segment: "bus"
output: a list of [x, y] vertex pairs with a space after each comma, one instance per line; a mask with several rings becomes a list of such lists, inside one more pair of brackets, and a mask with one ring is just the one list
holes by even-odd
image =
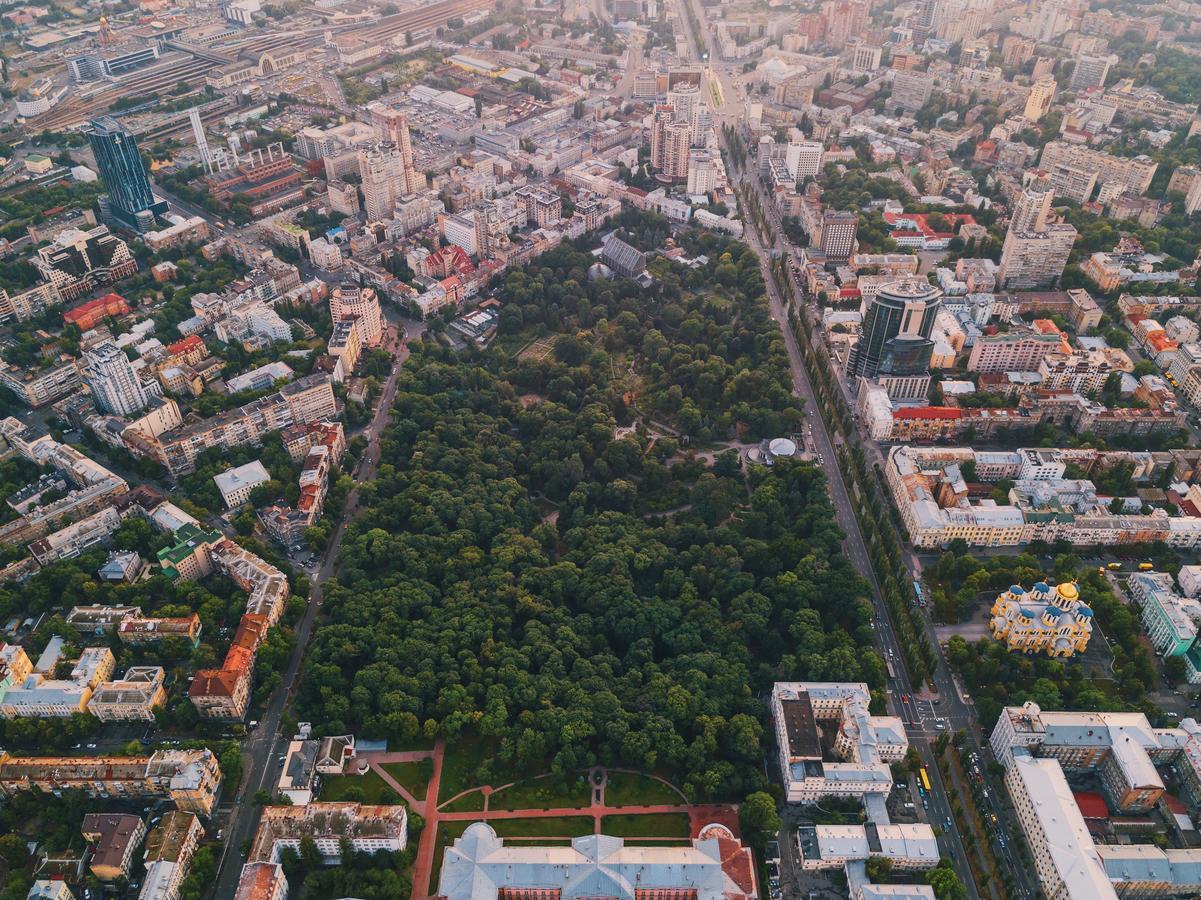
[[1118, 562], [1112, 562], [1107, 564], [1107, 568], [1110, 570], [1122, 570], [1122, 563]]
[[885, 659], [888, 678], [896, 680], [896, 675], [895, 670], [891, 659]]
[[931, 786], [927, 771], [925, 767], [921, 767], [919, 771], [921, 784], [928, 794], [931, 790]]
[[1154, 568], [1153, 564], [1148, 562], [1139, 563], [1138, 570], [1143, 572], [1150, 571]]

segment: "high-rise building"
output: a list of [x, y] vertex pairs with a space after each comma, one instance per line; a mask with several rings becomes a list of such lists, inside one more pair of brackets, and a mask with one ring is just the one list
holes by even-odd
[[360, 287], [352, 282], [344, 282], [331, 292], [330, 301], [331, 318], [335, 322], [347, 319], [354, 319], [358, 322], [360, 343], [369, 347], [378, 346], [382, 339], [383, 330], [379, 299], [374, 289], [367, 287]]
[[1039, 191], [1029, 188], [1019, 195], [1015, 202], [1008, 230], [1019, 232], [1042, 231], [1046, 226], [1051, 207], [1052, 194], [1048, 191]]
[[657, 105], [654, 111], [651, 130], [651, 167], [663, 175], [674, 180], [683, 180], [687, 178], [689, 151], [692, 141], [692, 126], [690, 122], [677, 120], [674, 107], [667, 105]]
[[857, 0], [834, 0], [823, 4], [823, 13], [827, 21], [826, 44], [835, 49], [843, 49], [851, 38], [857, 37], [863, 33], [867, 26], [869, 17], [868, 4]]
[[108, 192], [108, 209], [111, 216], [120, 224], [137, 231], [146, 231], [153, 224], [154, 216], [166, 213], [168, 208], [166, 202], [154, 197], [147, 172], [134, 137], [112, 117], [106, 116], [91, 121], [86, 131], [100, 176]]
[[807, 177], [816, 177], [821, 173], [823, 153], [823, 146], [821, 142], [815, 141], [790, 141], [785, 152], [784, 158], [790, 176], [798, 180]]
[[211, 153], [198, 107], [194, 107], [189, 110], [189, 119], [200, 158], [205, 171], [211, 173]]
[[394, 144], [400, 154], [402, 174], [405, 183], [401, 194], [409, 194], [424, 190], [426, 186], [426, 179], [424, 174], [416, 170], [414, 161], [407, 113], [378, 103], [373, 103], [368, 108], [377, 139]]
[[689, 153], [686, 191], [690, 195], [707, 194], [716, 189], [718, 172], [717, 167], [709, 151], [703, 150], [693, 150]]
[[1057, 84], [1053, 78], [1045, 78], [1039, 80], [1032, 86], [1027, 98], [1024, 110], [1024, 117], [1033, 122], [1039, 121], [1050, 109]]
[[1117, 193], [1128, 192], [1145, 194], [1153, 180], [1158, 164], [1148, 156], [1120, 157], [1101, 151], [1060, 141], [1052, 141], [1043, 146], [1038, 167], [1051, 174], [1053, 183], [1058, 169], [1074, 168], [1087, 172], [1096, 172], [1096, 182], [1101, 185], [1116, 184]]
[[869, 72], [877, 70], [880, 66], [882, 55], [882, 47], [859, 42], [854, 48], [852, 58], [852, 69], [857, 72]]
[[688, 82], [682, 82], [668, 90], [666, 97], [666, 104], [674, 108], [674, 121], [694, 124], [701, 103], [699, 90], [698, 86]]
[[834, 261], [847, 260], [855, 250], [857, 230], [859, 219], [858, 213], [851, 211], [826, 211], [822, 218], [820, 248], [827, 258]]
[[923, 279], [905, 278], [883, 287], [870, 304], [864, 317], [860, 340], [852, 351], [847, 370], [854, 375], [872, 378], [882, 375], [918, 375], [928, 372], [933, 346], [930, 336], [935, 319], [941, 306], [941, 292]]
[[147, 394], [125, 353], [110, 339], [99, 344], [84, 355], [85, 366], [83, 377], [91, 392], [97, 408], [104, 412], [119, 416], [130, 415], [145, 408], [148, 402]]
[[1080, 92], [1092, 87], [1103, 87], [1105, 83], [1111, 65], [1118, 59], [1114, 56], [1095, 56], [1081, 55], [1076, 59], [1068, 87], [1071, 92]]
[[388, 141], [380, 141], [360, 146], [358, 153], [359, 170], [364, 198], [364, 208], [369, 221], [383, 221], [392, 217], [396, 201], [407, 193], [402, 156], [396, 144]]
[[1066, 224], [1047, 225], [1044, 231], [1017, 232], [1010, 230], [1006, 236], [998, 269], [998, 279], [1002, 288], [1034, 290], [1054, 287], [1058, 282], [1069, 259], [1071, 251], [1078, 234], [1073, 226]]
[[911, 113], [919, 111], [932, 96], [934, 85], [934, 77], [926, 72], [899, 71], [895, 74], [892, 87], [892, 92], [887, 104], [889, 108], [895, 108]]

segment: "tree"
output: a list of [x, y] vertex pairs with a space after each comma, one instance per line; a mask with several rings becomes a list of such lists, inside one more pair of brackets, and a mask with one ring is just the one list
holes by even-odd
[[937, 900], [964, 900], [967, 895], [966, 887], [952, 868], [949, 860], [943, 858], [938, 866], [927, 871], [925, 875], [926, 883], [933, 887]]
[[910, 746], [906, 752], [905, 761], [906, 768], [912, 773], [916, 773], [923, 765], [920, 755], [914, 747]]
[[19, 835], [14, 832], [0, 836], [0, 855], [10, 866], [15, 868], [24, 866], [30, 856], [25, 840]]
[[748, 795], [739, 810], [739, 824], [744, 836], [754, 845], [760, 846], [780, 831], [782, 824], [774, 798], [768, 793], [760, 791]]
[[1185, 662], [1183, 656], [1169, 656], [1164, 659], [1163, 670], [1163, 674], [1165, 681], [1172, 685], [1178, 684], [1185, 680], [1187, 674]]

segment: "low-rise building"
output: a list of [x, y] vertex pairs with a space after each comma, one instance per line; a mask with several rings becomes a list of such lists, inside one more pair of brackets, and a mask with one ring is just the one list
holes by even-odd
[[140, 817], [133, 815], [105, 813], [90, 813], [85, 815], [81, 827], [82, 836], [92, 845], [90, 872], [102, 882], [112, 882], [122, 878], [128, 878], [134, 855], [146, 834], [145, 824]]
[[143, 860], [146, 869], [145, 878], [137, 900], [178, 900], [180, 887], [187, 874], [194, 853], [204, 835], [204, 830], [198, 817], [192, 813], [174, 810], [165, 813], [159, 823], [148, 835]]
[[326, 864], [336, 864], [340, 861], [344, 842], [357, 852], [371, 854], [381, 851], [400, 852], [407, 845], [407, 812], [405, 806], [367, 805], [351, 802], [322, 802], [298, 806], [269, 806], [265, 807], [247, 859], [248, 863], [277, 862], [285, 849], [299, 850], [302, 839], [311, 838]]
[[[777, 682], [773, 688], [771, 704], [776, 730], [787, 801], [793, 803], [817, 803], [824, 797], [863, 797], [869, 794], [888, 795], [892, 782], [889, 764], [903, 759], [908, 744], [903, 722], [897, 717], [871, 715], [870, 710], [870, 693], [866, 685], [853, 683]], [[827, 759], [822, 749], [821, 733], [835, 733], [833, 744], [835, 758]]]
[[87, 710], [102, 721], [154, 721], [154, 709], [165, 704], [167, 694], [164, 686], [165, 674], [160, 666], [136, 666], [129, 668], [121, 679], [100, 682], [90, 699]]
[[221, 784], [221, 771], [216, 757], [209, 749], [159, 751], [150, 756], [110, 757], [102, 756], [70, 757], [15, 757], [0, 750], [0, 795], [7, 796], [36, 787], [45, 792], [58, 793], [65, 789], [79, 789], [95, 798], [164, 797], [173, 801], [178, 809], [206, 816], [211, 815]]
[[695, 900], [754, 900], [759, 894], [752, 855], [723, 824], [708, 825], [686, 846], [626, 846], [625, 840], [600, 834], [574, 838], [570, 847], [528, 846], [507, 847], [489, 823], [476, 822], [446, 848], [437, 894], [446, 900], [500, 900], [511, 897], [577, 896], [583, 894], [620, 898], [691, 898]]
[[990, 612], [990, 626], [994, 639], [1006, 641], [1007, 650], [1028, 653], [1042, 653], [1052, 657], [1067, 656], [1084, 653], [1091, 635], [1094, 614], [1091, 608], [1080, 600], [1078, 586], [1067, 582], [1053, 586], [1039, 581], [1029, 592], [1015, 585], [999, 595]]
[[259, 485], [270, 481], [270, 475], [260, 461], [256, 460], [244, 465], [231, 468], [212, 477], [227, 508], [232, 509], [247, 502], [253, 489]]
[[1201, 786], [1201, 725], [1187, 717], [1176, 728], [1153, 728], [1142, 713], [1046, 712], [1030, 701], [1022, 706], [1004, 708], [990, 737], [990, 748], [1006, 770], [1005, 780], [1045, 895], [1070, 900], [1125, 897], [1186, 896], [1201, 890], [1201, 856], [1196, 849], [1164, 850], [1151, 844], [1096, 844], [1066, 778], [1065, 769], [1076, 775], [1095, 774], [1101, 783], [1107, 805], [1120, 814], [1145, 814], [1159, 803], [1166, 789], [1159, 770], [1171, 770], [1195, 806]]
[[288, 900], [288, 883], [281, 864], [275, 863], [248, 863], [243, 865], [233, 900]]

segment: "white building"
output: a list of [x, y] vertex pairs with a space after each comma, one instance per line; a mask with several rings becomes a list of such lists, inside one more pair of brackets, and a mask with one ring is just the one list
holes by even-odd
[[256, 460], [241, 466], [235, 467], [212, 477], [228, 509], [232, 509], [246, 502], [255, 487], [270, 480], [270, 475], [260, 461]]
[[[863, 797], [868, 794], [887, 795], [893, 785], [889, 764], [903, 759], [908, 746], [903, 720], [889, 716], [875, 716], [870, 713], [870, 692], [866, 684], [859, 683], [777, 682], [773, 688], [771, 707], [776, 730], [787, 803], [814, 803], [825, 797]], [[836, 729], [833, 760], [823, 759], [818, 722], [825, 730]]]
[[356, 319], [361, 345], [368, 347], [377, 347], [381, 343], [383, 335], [383, 322], [378, 295], [372, 287], [360, 287], [351, 282], [344, 283], [332, 291], [330, 297], [330, 311], [332, 320], [336, 322], [346, 319]]
[[309, 257], [314, 266], [329, 271], [333, 271], [341, 268], [343, 264], [343, 256], [340, 246], [335, 242], [330, 241], [322, 237], [310, 241], [308, 245]]
[[98, 410], [120, 416], [130, 415], [145, 408], [148, 402], [147, 394], [125, 353], [111, 341], [104, 341], [84, 354], [85, 365], [83, 379], [90, 389]]
[[1038, 875], [1047, 896], [1067, 900], [1106, 900], [1117, 896], [1058, 761], [1054, 759], [1035, 758], [1024, 753], [1012, 758], [1007, 768], [1005, 779], [1019, 823], [1026, 837]]
[[447, 900], [494, 900], [506, 896], [604, 897], [633, 900], [637, 897], [691, 897], [695, 900], [749, 900], [758, 896], [751, 855], [723, 825], [707, 825], [689, 846], [627, 846], [623, 839], [598, 834], [574, 838], [569, 847], [539, 846], [507, 846], [488, 823], [473, 822], [445, 853], [436, 895]]

